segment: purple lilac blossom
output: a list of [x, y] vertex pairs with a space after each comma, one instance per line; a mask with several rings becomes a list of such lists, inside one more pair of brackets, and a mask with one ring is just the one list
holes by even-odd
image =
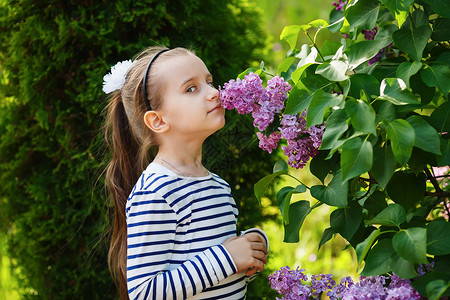
[[[220, 95], [223, 107], [227, 109], [235, 109], [241, 114], [251, 114], [253, 118], [253, 124], [260, 132], [257, 133], [260, 148], [270, 153], [276, 149], [281, 138], [285, 139], [288, 143], [281, 148], [288, 157], [288, 163], [291, 167], [300, 168], [304, 167], [307, 162], [318, 153], [324, 130], [324, 124], [317, 126], [313, 126], [308, 129], [306, 127], [306, 110], [298, 115], [282, 115], [281, 111], [284, 109], [284, 102], [287, 98], [291, 87], [282, 77], [276, 76], [269, 80], [265, 89], [258, 75], [254, 73], [250, 73], [244, 77], [244, 79], [231, 80], [220, 89]], [[280, 126], [277, 131], [268, 135], [263, 133], [276, 118], [280, 118], [281, 113]]]
[[259, 147], [265, 151], [269, 152], [267, 153], [272, 153], [272, 151], [278, 147], [278, 142], [280, 141], [281, 137], [281, 133], [277, 132], [274, 132], [267, 137], [263, 133], [259, 132], [257, 132], [257, 136], [259, 140]]
[[386, 296], [385, 300], [417, 300], [421, 298], [420, 294], [415, 290], [413, 289], [411, 285], [407, 284], [408, 285], [402, 285], [398, 287], [386, 289]]
[[291, 115], [284, 115], [281, 121], [282, 127], [279, 128], [282, 137], [287, 140], [287, 146], [281, 146], [284, 153], [288, 158], [287, 163], [292, 167], [297, 168], [303, 168], [309, 160], [311, 158], [315, 156], [318, 152], [318, 148], [320, 147], [325, 127], [324, 123], [319, 126], [313, 126], [308, 129], [306, 127], [306, 111], [303, 111], [298, 117]]
[[333, 4], [336, 8], [334, 9], [337, 10], [343, 11], [344, 4], [345, 5], [346, 5], [348, 1], [342, 2], [342, 0], [338, 0], [337, 2], [332, 2], [332, 6]]
[[364, 28], [361, 32], [363, 33], [366, 40], [374, 40], [375, 36], [376, 35], [378, 30], [376, 25], [372, 30], [364, 30]]
[[308, 278], [303, 272], [306, 270], [302, 269], [300, 270], [298, 266], [296, 270], [292, 270], [287, 266], [286, 266], [275, 272], [268, 277], [271, 288], [277, 291], [280, 295], [285, 296], [281, 298], [277, 298], [277, 300], [309, 299], [311, 292], [311, 286], [302, 284], [302, 280], [306, 282]]
[[321, 296], [322, 293], [328, 291], [326, 290], [332, 289], [336, 282], [332, 279], [332, 275], [330, 274], [321, 274], [317, 275], [312, 275], [311, 284], [311, 285], [313, 292], [313, 296], [317, 297]]
[[230, 110], [235, 108], [239, 114], [249, 114], [254, 110], [256, 103], [260, 101], [265, 97], [265, 93], [264, 89], [262, 85], [262, 81], [257, 74], [251, 73], [245, 76], [244, 80], [239, 79], [235, 80], [231, 80], [227, 83], [224, 84], [224, 89], [220, 88], [220, 94], [221, 102], [223, 107]]
[[[283, 297], [276, 300], [305, 299], [320, 299], [322, 294], [327, 291], [327, 295], [330, 300], [404, 300], [419, 300], [421, 297], [410, 284], [410, 280], [401, 278], [394, 274], [390, 276], [385, 276], [381, 275], [368, 277], [360, 276], [359, 281], [356, 283], [349, 277], [342, 278], [339, 284], [334, 281], [331, 274], [326, 274], [312, 275], [310, 284], [307, 284], [308, 277], [303, 273], [306, 270], [302, 269], [291, 270], [289, 267], [282, 267], [279, 271], [275, 271], [269, 278], [272, 289], [274, 289]], [[421, 266], [427, 271], [431, 270], [432, 264]], [[390, 279], [390, 284], [387, 286], [387, 279]]]

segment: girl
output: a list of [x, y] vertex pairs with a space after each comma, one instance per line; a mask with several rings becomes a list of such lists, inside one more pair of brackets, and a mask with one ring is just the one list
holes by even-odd
[[104, 91], [111, 94], [107, 118], [106, 136], [113, 153], [107, 172], [107, 184], [115, 204], [115, 218], [109, 256], [109, 266], [118, 284], [122, 299], [171, 299], [245, 299], [246, 285], [256, 272], [263, 270], [268, 249], [268, 241], [265, 233], [256, 228], [248, 230], [241, 237], [236, 237], [236, 220], [238, 212], [228, 184], [218, 176], [206, 170], [202, 163], [202, 144], [207, 137], [224, 126], [224, 109], [220, 106], [219, 91], [214, 88], [212, 77], [202, 60], [186, 49], [149, 48], [138, 55], [134, 62], [129, 61], [117, 64], [104, 78]]

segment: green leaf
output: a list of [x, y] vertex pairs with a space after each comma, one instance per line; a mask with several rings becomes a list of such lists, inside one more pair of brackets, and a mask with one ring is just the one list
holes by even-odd
[[379, 98], [385, 100], [389, 101], [395, 105], [403, 105], [414, 104], [419, 105], [421, 104], [413, 94], [407, 88], [406, 84], [402, 79], [398, 78], [386, 78], [381, 81], [380, 87], [380, 94]]
[[312, 26], [313, 27], [317, 28], [326, 27], [329, 25], [328, 22], [322, 19], [317, 19], [315, 20], [308, 23], [308, 24]]
[[[400, 28], [397, 25], [393, 24], [387, 24], [385, 25], [380, 27], [377, 32], [374, 39], [377, 40], [381, 39], [382, 40], [389, 40], [391, 43], [392, 41], [392, 33]], [[387, 15], [391, 16], [389, 12], [384, 15], [389, 16]], [[378, 22], [379, 24], [381, 20], [378, 20]]]
[[422, 66], [422, 63], [416, 61], [410, 62], [406, 61], [406, 62], [401, 63], [398, 68], [396, 74], [397, 77], [402, 79], [406, 84], [409, 89], [410, 86], [410, 77], [418, 72]]
[[275, 178], [280, 175], [283, 175], [289, 173], [286, 171], [278, 171], [274, 173], [266, 176], [259, 180], [254, 186], [254, 193], [259, 202], [260, 203], [261, 203], [261, 199], [264, 195], [268, 187]]
[[281, 74], [283, 72], [287, 72], [293, 63], [296, 58], [295, 56], [289, 56], [291, 57], [286, 57], [278, 66], [278, 74]]
[[349, 69], [352, 70], [361, 64], [367, 61], [377, 54], [380, 50], [386, 46], [386, 40], [368, 40], [367, 41], [363, 41], [353, 44], [344, 51], [346, 55], [347, 54], [349, 62]]
[[377, 224], [375, 225], [393, 226], [400, 227], [401, 224], [405, 222], [406, 218], [406, 212], [404, 208], [400, 205], [396, 204], [390, 204], [383, 210], [371, 220], [366, 220], [365, 223], [367, 225], [372, 225]]
[[407, 28], [405, 29], [413, 28], [417, 28], [429, 24], [429, 12], [425, 13], [422, 9], [414, 9], [409, 15], [405, 22], [401, 25], [401, 28]]
[[326, 58], [328, 56], [334, 56], [334, 55], [342, 45], [340, 42], [329, 40], [325, 40], [323, 43], [321, 48], [320, 49], [321, 54]]
[[306, 216], [311, 212], [310, 204], [309, 201], [302, 200], [293, 203], [290, 205], [289, 214], [289, 219], [292, 221], [288, 224], [284, 224], [284, 243], [299, 243], [299, 232]]
[[343, 81], [349, 78], [346, 74], [346, 73], [348, 66], [346, 62], [339, 60], [331, 60], [330, 62], [326, 62], [318, 66], [316, 70], [316, 74], [322, 75], [322, 76], [331, 81]]
[[338, 109], [331, 114], [326, 121], [326, 126], [324, 134], [322, 140], [321, 149], [331, 149], [335, 143], [342, 135], [348, 128], [347, 121], [349, 117], [348, 116], [344, 109]]
[[395, 15], [397, 21], [399, 26], [401, 26], [405, 20], [410, 10], [410, 7], [414, 0], [380, 0], [380, 2], [384, 4], [393, 15]]
[[348, 140], [344, 143], [342, 148], [341, 159], [342, 181], [345, 182], [352, 178], [360, 175], [368, 171], [372, 168], [373, 156], [373, 151], [371, 143], [358, 137]]
[[[298, 68], [291, 74], [291, 78], [296, 85], [298, 85], [297, 84], [304, 72], [312, 63], [307, 63]], [[292, 91], [291, 92], [292, 94]]]
[[345, 105], [345, 109], [347, 113], [351, 118], [351, 122], [354, 128], [359, 131], [369, 133], [376, 135], [375, 120], [376, 114], [374, 109], [369, 104], [362, 100], [358, 100], [351, 98], [346, 101]]
[[365, 265], [363, 270], [361, 274], [363, 276], [373, 276], [382, 274], [387, 273], [391, 271], [390, 264], [390, 259], [394, 251], [392, 244], [392, 239], [382, 239], [371, 249], [367, 256], [365, 260]]
[[403, 278], [407, 279], [415, 277], [418, 275], [415, 268], [414, 264], [395, 253], [391, 258], [390, 263], [390, 267], [394, 273]]
[[446, 101], [448, 102], [445, 102], [434, 110], [429, 119], [429, 123], [439, 132], [450, 132], [450, 101]]
[[416, 175], [412, 173], [407, 173], [403, 171], [397, 171], [392, 177], [387, 186], [387, 192], [390, 197], [394, 202], [403, 206], [407, 210], [423, 199], [426, 188], [426, 178], [423, 172]]
[[429, 282], [426, 287], [426, 288], [428, 299], [433, 300], [439, 300], [444, 293], [450, 286], [450, 282], [447, 282], [443, 280], [434, 280], [436, 281]]
[[342, 183], [341, 178], [341, 172], [339, 171], [334, 174], [334, 176], [328, 186], [322, 185], [316, 185], [311, 187], [310, 192], [312, 196], [318, 200], [331, 206], [343, 207], [347, 207], [348, 182]]
[[295, 194], [302, 193], [306, 192], [306, 186], [302, 185], [298, 185], [298, 186], [294, 188], [290, 186], [283, 187], [277, 194], [276, 199], [285, 224], [289, 224], [290, 221], [289, 216], [289, 209], [292, 195]]
[[433, 10], [436, 13], [446, 18], [450, 18], [450, 11], [448, 7], [448, 1], [446, 0], [421, 0], [430, 6]]
[[433, 255], [443, 255], [450, 254], [450, 223], [443, 221], [433, 221], [427, 224], [427, 252]]
[[360, 98], [361, 92], [362, 90], [366, 96], [370, 98], [378, 96], [380, 91], [379, 88], [380, 83], [374, 76], [367, 74], [362, 74], [356, 73], [350, 76], [351, 85], [350, 86], [350, 95], [355, 98]]
[[392, 33], [392, 37], [395, 44], [399, 49], [410, 55], [411, 58], [416, 61], [421, 61], [423, 52], [431, 36], [432, 30], [428, 25], [424, 25], [414, 29], [415, 28], [408, 29], [402, 28]]
[[447, 166], [450, 165], [450, 140], [447, 140], [440, 138], [441, 150], [442, 155], [436, 157], [437, 163], [437, 167]]
[[338, 159], [338, 155], [333, 155], [331, 159], [326, 159], [327, 156], [329, 151], [320, 150], [318, 154], [311, 160], [310, 165], [310, 169], [311, 173], [315, 176], [316, 176], [323, 184], [326, 177], [334, 167], [337, 163]]
[[353, 30], [356, 26], [360, 29], [364, 29], [371, 30], [375, 27], [380, 7], [379, 3], [377, 1], [369, 0], [359, 0], [353, 5], [349, 5], [345, 11], [344, 10], [344, 15], [350, 24], [350, 30]]
[[343, 237], [348, 240], [350, 240], [358, 229], [362, 220], [361, 208], [357, 207], [352, 207], [348, 208], [340, 208], [333, 211], [330, 216], [330, 225], [333, 230], [339, 233]]
[[321, 89], [322, 89], [326, 86], [330, 85], [330, 81], [328, 80], [322, 76], [317, 74], [307, 74], [309, 75], [302, 78], [301, 77], [301, 81], [308, 90], [315, 91]]
[[391, 142], [393, 153], [395, 158], [401, 165], [405, 165], [411, 155], [413, 146], [415, 141], [415, 132], [413, 128], [406, 120], [401, 119], [397, 119], [391, 122], [384, 120], [383, 123], [387, 133], [387, 137]]
[[292, 115], [297, 114], [304, 110], [308, 107], [315, 92], [311, 93], [309, 92], [305, 89], [298, 88], [297, 85], [303, 85], [301, 81], [299, 81], [292, 89], [289, 94], [288, 98], [286, 102], [285, 114], [287, 114]]
[[[289, 114], [293, 115], [298, 113], [304, 110], [309, 106], [312, 99], [316, 92], [324, 87], [324, 86], [329, 85], [329, 81], [320, 75], [312, 75], [304, 77], [296, 83], [296, 84], [292, 89], [288, 97], [284, 114]], [[298, 76], [294, 74], [297, 70], [290, 76]]]
[[280, 159], [275, 162], [273, 169], [273, 173], [275, 173], [281, 171], [288, 171], [288, 165], [284, 160]]
[[397, 167], [397, 162], [394, 156], [390, 146], [386, 145], [383, 147], [378, 147], [374, 148], [374, 152], [373, 165], [371, 172], [373, 176], [381, 187], [384, 189], [390, 180], [394, 173]]
[[413, 263], [425, 264], [429, 262], [428, 261], [426, 256], [427, 236], [427, 231], [425, 228], [417, 227], [413, 227], [405, 230], [402, 230], [396, 233], [393, 238], [392, 241], [394, 249], [398, 255], [407, 260]]
[[391, 102], [387, 101], [383, 101], [380, 103], [381, 102], [376, 103], [379, 104], [377, 113], [379, 116], [381, 120], [385, 119], [389, 121], [392, 121], [396, 119], [396, 114], [395, 107]]
[[286, 40], [290, 46], [292, 52], [295, 49], [298, 37], [298, 34], [302, 31], [306, 31], [309, 27], [310, 29], [311, 25], [289, 25], [291, 26], [286, 26], [283, 30], [280, 36], [280, 40]]
[[356, 246], [355, 251], [357, 255], [357, 260], [359, 266], [362, 262], [371, 248], [377, 237], [382, 233], [380, 228], [378, 228], [370, 233], [370, 234], [364, 241], [360, 243]]
[[425, 68], [421, 73], [421, 77], [427, 86], [432, 87], [437, 87], [446, 98], [450, 90], [450, 69], [448, 65], [439, 64], [435, 64]]
[[329, 241], [333, 236], [335, 233], [335, 231], [330, 227], [324, 230], [323, 234], [319, 243], [318, 250], [320, 249], [322, 245]]
[[439, 155], [441, 154], [440, 149], [440, 139], [438, 134], [434, 128], [430, 125], [420, 116], [416, 115], [411, 115], [406, 121], [414, 128], [415, 134], [415, 139], [414, 146], [426, 151]]
[[[414, 280], [411, 284], [421, 295], [427, 295], [427, 285], [432, 282], [442, 280], [445, 282], [450, 283], [450, 274], [448, 273], [449, 267], [448, 263], [450, 260], [450, 256], [435, 256], [434, 258], [435, 264], [433, 270], [421, 276]], [[449, 291], [443, 295], [445, 296], [449, 296]], [[442, 260], [446, 260], [444, 264]], [[439, 298], [435, 299], [438, 300]]]
[[446, 41], [450, 40], [450, 19], [448, 18], [439, 18], [435, 20], [434, 19], [433, 28], [433, 32], [431, 38], [435, 41]]
[[336, 106], [340, 104], [344, 97], [341, 95], [327, 93], [322, 90], [317, 90], [314, 94], [309, 105], [306, 118], [307, 122], [306, 126], [308, 128], [314, 125], [320, 125], [323, 121], [323, 116], [326, 108]]
[[370, 213], [375, 212], [379, 213], [380, 212], [387, 207], [386, 198], [386, 194], [381, 191], [377, 190], [371, 194], [364, 202], [363, 207], [367, 209]]
[[341, 29], [344, 22], [344, 18], [343, 13], [342, 11], [333, 9], [330, 13], [329, 20], [330, 24], [327, 28], [329, 32], [334, 33], [338, 32]]

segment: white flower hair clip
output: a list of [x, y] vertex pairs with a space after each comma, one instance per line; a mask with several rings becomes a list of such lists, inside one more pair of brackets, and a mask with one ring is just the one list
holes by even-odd
[[114, 91], [122, 88], [125, 82], [126, 75], [128, 71], [131, 67], [133, 63], [131, 60], [124, 60], [126, 61], [119, 62], [115, 65], [111, 67], [111, 71], [103, 77], [103, 91], [108, 94]]

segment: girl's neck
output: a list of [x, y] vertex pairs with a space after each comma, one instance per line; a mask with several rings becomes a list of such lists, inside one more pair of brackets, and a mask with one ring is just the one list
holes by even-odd
[[155, 158], [155, 162], [162, 165], [177, 174], [183, 176], [189, 176], [198, 177], [205, 176], [210, 173], [206, 169], [202, 164], [202, 156], [201, 147], [198, 149], [194, 149], [187, 147], [181, 147], [177, 149], [161, 147], [161, 145]]

